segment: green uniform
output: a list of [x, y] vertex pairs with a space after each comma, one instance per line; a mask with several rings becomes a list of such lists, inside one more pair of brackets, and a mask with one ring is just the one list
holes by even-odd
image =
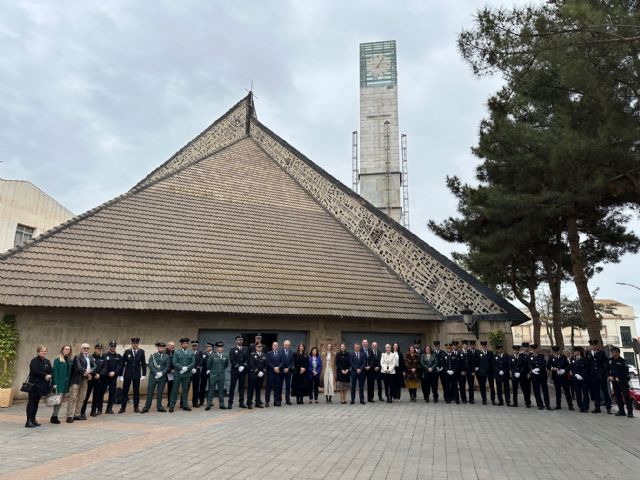
[[[180, 387], [182, 388], [181, 397], [181, 402], [184, 407], [188, 407], [188, 396], [192, 374], [192, 370], [195, 365], [195, 353], [191, 350], [176, 349], [173, 356], [174, 378], [174, 384], [171, 392], [171, 396], [169, 406], [174, 407], [176, 403], [178, 391]], [[186, 370], [182, 371], [186, 366]]]
[[209, 355], [207, 362], [207, 370], [209, 370], [209, 379], [208, 406], [212, 406], [212, 400], [214, 391], [217, 387], [218, 392], [219, 406], [224, 407], [224, 392], [225, 370], [229, 367], [230, 363], [229, 358], [227, 353], [222, 353], [214, 352]]
[[[144, 409], [149, 410], [151, 406], [155, 389], [157, 388], [157, 403], [156, 407], [161, 410], [162, 406], [162, 398], [167, 379], [167, 374], [170, 362], [170, 357], [165, 353], [158, 353], [156, 352], [150, 356], [148, 364], [150, 371], [150, 375], [148, 379], [148, 384], [147, 397]], [[158, 374], [162, 374], [159, 377]]]

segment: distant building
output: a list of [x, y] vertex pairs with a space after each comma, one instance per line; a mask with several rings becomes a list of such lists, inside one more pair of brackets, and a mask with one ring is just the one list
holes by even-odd
[[[629, 364], [638, 366], [637, 358], [633, 350], [633, 339], [638, 336], [634, 311], [633, 307], [611, 299], [595, 299], [594, 302], [603, 306], [602, 314], [602, 326], [601, 333], [603, 344], [617, 346], [621, 348], [621, 354]], [[533, 341], [533, 328], [532, 321], [530, 320], [520, 325], [512, 326], [513, 344]], [[574, 346], [588, 346], [589, 336], [587, 330], [574, 329]], [[541, 334], [541, 349], [548, 349], [553, 345], [543, 323]], [[563, 328], [563, 334], [565, 346], [571, 346], [571, 327]]]
[[19, 180], [6, 180], [0, 178], [0, 253], [4, 252], [13, 247], [22, 245], [27, 241], [70, 219], [74, 214], [30, 182]]

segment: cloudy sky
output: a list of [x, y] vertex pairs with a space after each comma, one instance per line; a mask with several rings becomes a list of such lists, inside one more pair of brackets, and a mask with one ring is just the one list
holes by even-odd
[[[258, 116], [265, 124], [347, 185], [351, 183], [351, 132], [359, 128], [359, 82], [358, 45], [362, 42], [392, 39], [397, 40], [401, 131], [408, 136], [411, 230], [445, 254], [462, 247], [444, 243], [428, 231], [425, 222], [455, 214], [455, 200], [445, 187], [445, 175], [454, 173], [471, 182], [477, 161], [471, 154], [487, 97], [500, 86], [500, 78], [476, 79], [455, 50], [458, 31], [471, 25], [475, 10], [485, 5], [508, 6], [525, 2], [510, 0], [331, 1], [327, 0], [267, 1], [100, 1], [46, 2], [2, 2], [0, 13], [0, 177], [30, 180], [77, 214], [125, 192], [244, 96], [253, 81]], [[640, 283], [640, 256], [626, 256], [621, 264], [609, 266], [590, 285], [599, 288], [601, 298], [613, 298], [632, 305], [640, 312], [640, 291], [615, 282]]]

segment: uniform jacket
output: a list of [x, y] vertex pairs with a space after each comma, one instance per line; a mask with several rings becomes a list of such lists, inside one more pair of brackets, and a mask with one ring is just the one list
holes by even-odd
[[123, 361], [122, 356], [118, 353], [112, 353], [111, 351], [107, 351], [104, 355], [105, 361], [105, 369], [107, 377], [110, 372], [115, 372], [115, 377], [122, 375]]
[[[87, 368], [87, 364], [85, 358], [83, 354], [79, 354], [74, 357], [73, 361], [70, 385], [77, 384], [81, 384], [84, 378], [85, 380], [84, 374]], [[92, 373], [95, 369], [95, 360], [91, 355], [87, 355], [89, 362], [90, 368], [89, 368]]]
[[137, 349], [135, 355], [132, 348], [125, 350], [123, 357], [123, 374], [124, 378], [129, 379], [137, 380], [146, 375], [147, 364], [146, 363], [145, 353], [143, 349]]
[[[186, 352], [181, 348], [175, 350], [172, 358], [172, 362], [174, 370], [174, 377], [176, 378], [191, 377], [193, 369], [195, 365], [195, 355], [193, 351], [189, 349], [186, 350]], [[183, 367], [186, 367], [186, 371], [182, 374], [181, 371]]]
[[[148, 364], [151, 376], [149, 380], [158, 381], [166, 381], [166, 375], [169, 370], [171, 360], [168, 354], [164, 353], [162, 354], [157, 352], [152, 354], [149, 358]], [[162, 377], [156, 380], [155, 375], [158, 373], [162, 373]]]
[[349, 353], [351, 372], [353, 374], [357, 374], [357, 370], [360, 369], [362, 374], [364, 372], [364, 368], [366, 364], [366, 355], [361, 351], [356, 354], [356, 352], [351, 352]]
[[[494, 367], [495, 365], [494, 373], [494, 377], [498, 379], [509, 378], [510, 373], [510, 356], [506, 354], [502, 353], [500, 354], [496, 354], [494, 358]], [[503, 375], [499, 375], [499, 371], [503, 371]]]
[[510, 370], [514, 379], [515, 377], [515, 373], [520, 373], [520, 378], [524, 378], [528, 373], [528, 354], [520, 353], [510, 355]]
[[194, 367], [197, 371], [192, 376], [199, 377], [202, 370], [206, 370], [206, 363], [207, 357], [206, 353], [200, 350], [196, 350], [194, 353]]
[[248, 359], [249, 355], [249, 351], [247, 347], [239, 347], [236, 345], [230, 349], [229, 356], [231, 370], [237, 370], [241, 366], [247, 367]]
[[446, 354], [446, 351], [439, 349], [434, 348], [433, 352], [436, 356], [438, 360], [438, 370], [442, 373], [444, 369], [443, 367], [444, 363], [444, 358]]
[[211, 381], [219, 380], [220, 379], [224, 379], [225, 374], [225, 370], [229, 367], [230, 363], [229, 356], [227, 353], [223, 353], [213, 352], [209, 357], [207, 361], [207, 368], [210, 372], [209, 374]]
[[571, 359], [570, 363], [572, 376], [575, 378], [576, 375], [580, 375], [584, 380], [588, 380], [589, 371], [589, 367], [586, 358], [576, 356]]
[[495, 374], [495, 357], [494, 353], [490, 350], [477, 350], [476, 367], [477, 365], [478, 370], [476, 371], [477, 375], [484, 377], [493, 377]]
[[587, 361], [589, 376], [590, 380], [602, 380], [607, 377], [608, 371], [608, 364], [606, 354], [601, 350], [596, 350], [595, 357], [590, 350], [584, 354]]
[[460, 359], [458, 353], [450, 352], [452, 353], [445, 352], [443, 359], [443, 365], [445, 373], [450, 370], [451, 370], [455, 373], [459, 371], [459, 367]]
[[618, 383], [628, 383], [629, 379], [629, 371], [627, 363], [621, 356], [616, 359], [612, 357], [608, 360], [609, 376], [616, 378]]
[[467, 351], [467, 368], [468, 368], [467, 372], [468, 374], [477, 372], [479, 360], [479, 350], [474, 348]]
[[470, 354], [468, 350], [460, 349], [462, 350], [457, 351], [456, 354], [458, 360], [457, 369], [457, 373], [461, 374], [468, 375], [473, 372], [473, 366], [474, 364], [472, 359], [470, 364]]
[[53, 362], [52, 385], [56, 385], [56, 393], [68, 393], [69, 391], [71, 371], [72, 369], [72, 359], [68, 358], [63, 362], [60, 361], [59, 357], [56, 357]]
[[249, 378], [254, 379], [258, 378], [258, 373], [261, 372], [266, 375], [267, 365], [267, 357], [264, 353], [260, 352], [251, 352], [248, 357], [248, 362]]
[[107, 372], [106, 367], [106, 359], [105, 354], [99, 355], [94, 352], [92, 356], [94, 359], [95, 365], [95, 369], [93, 373], [94, 379], [96, 375], [100, 375], [101, 378], [106, 376]]
[[33, 385], [34, 390], [41, 395], [47, 395], [49, 392], [51, 384], [51, 380], [45, 380], [45, 375], [52, 375], [53, 371], [53, 367], [48, 359], [41, 359], [38, 355], [31, 360], [29, 370], [29, 380]]
[[570, 372], [570, 365], [569, 361], [565, 355], [551, 355], [547, 362], [547, 369], [551, 371], [552, 379], [555, 380], [561, 377], [556, 370], [563, 370], [565, 371], [562, 377], [567, 377]]
[[[538, 376], [541, 378], [547, 378], [547, 361], [543, 353], [532, 353], [530, 357], [529, 364], [529, 368], [532, 377], [534, 376]], [[539, 374], [534, 374], [533, 370], [537, 368], [539, 369]]]

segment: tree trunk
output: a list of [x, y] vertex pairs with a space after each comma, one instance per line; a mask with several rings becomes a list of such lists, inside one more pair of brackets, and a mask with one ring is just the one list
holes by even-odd
[[570, 256], [574, 279], [581, 307], [582, 313], [590, 339], [598, 340], [602, 345], [601, 330], [601, 321], [596, 315], [594, 302], [588, 287], [588, 280], [585, 271], [585, 262], [580, 247], [580, 241], [577, 223], [577, 218], [574, 216], [567, 216], [567, 227], [568, 239], [570, 250]]
[[552, 301], [552, 326], [554, 341], [552, 344], [558, 346], [562, 349], [564, 348], [564, 341], [562, 331], [561, 287], [562, 277], [562, 265], [559, 265], [550, 258], [545, 256], [543, 259], [543, 263]]
[[536, 306], [535, 285], [532, 289], [530, 285], [529, 289], [530, 299], [529, 309], [531, 314], [532, 319], [533, 331], [533, 342], [539, 344], [540, 342], [541, 326], [540, 314]]
[[572, 350], [575, 346], [575, 327], [572, 323], [571, 327], [570, 340]]

